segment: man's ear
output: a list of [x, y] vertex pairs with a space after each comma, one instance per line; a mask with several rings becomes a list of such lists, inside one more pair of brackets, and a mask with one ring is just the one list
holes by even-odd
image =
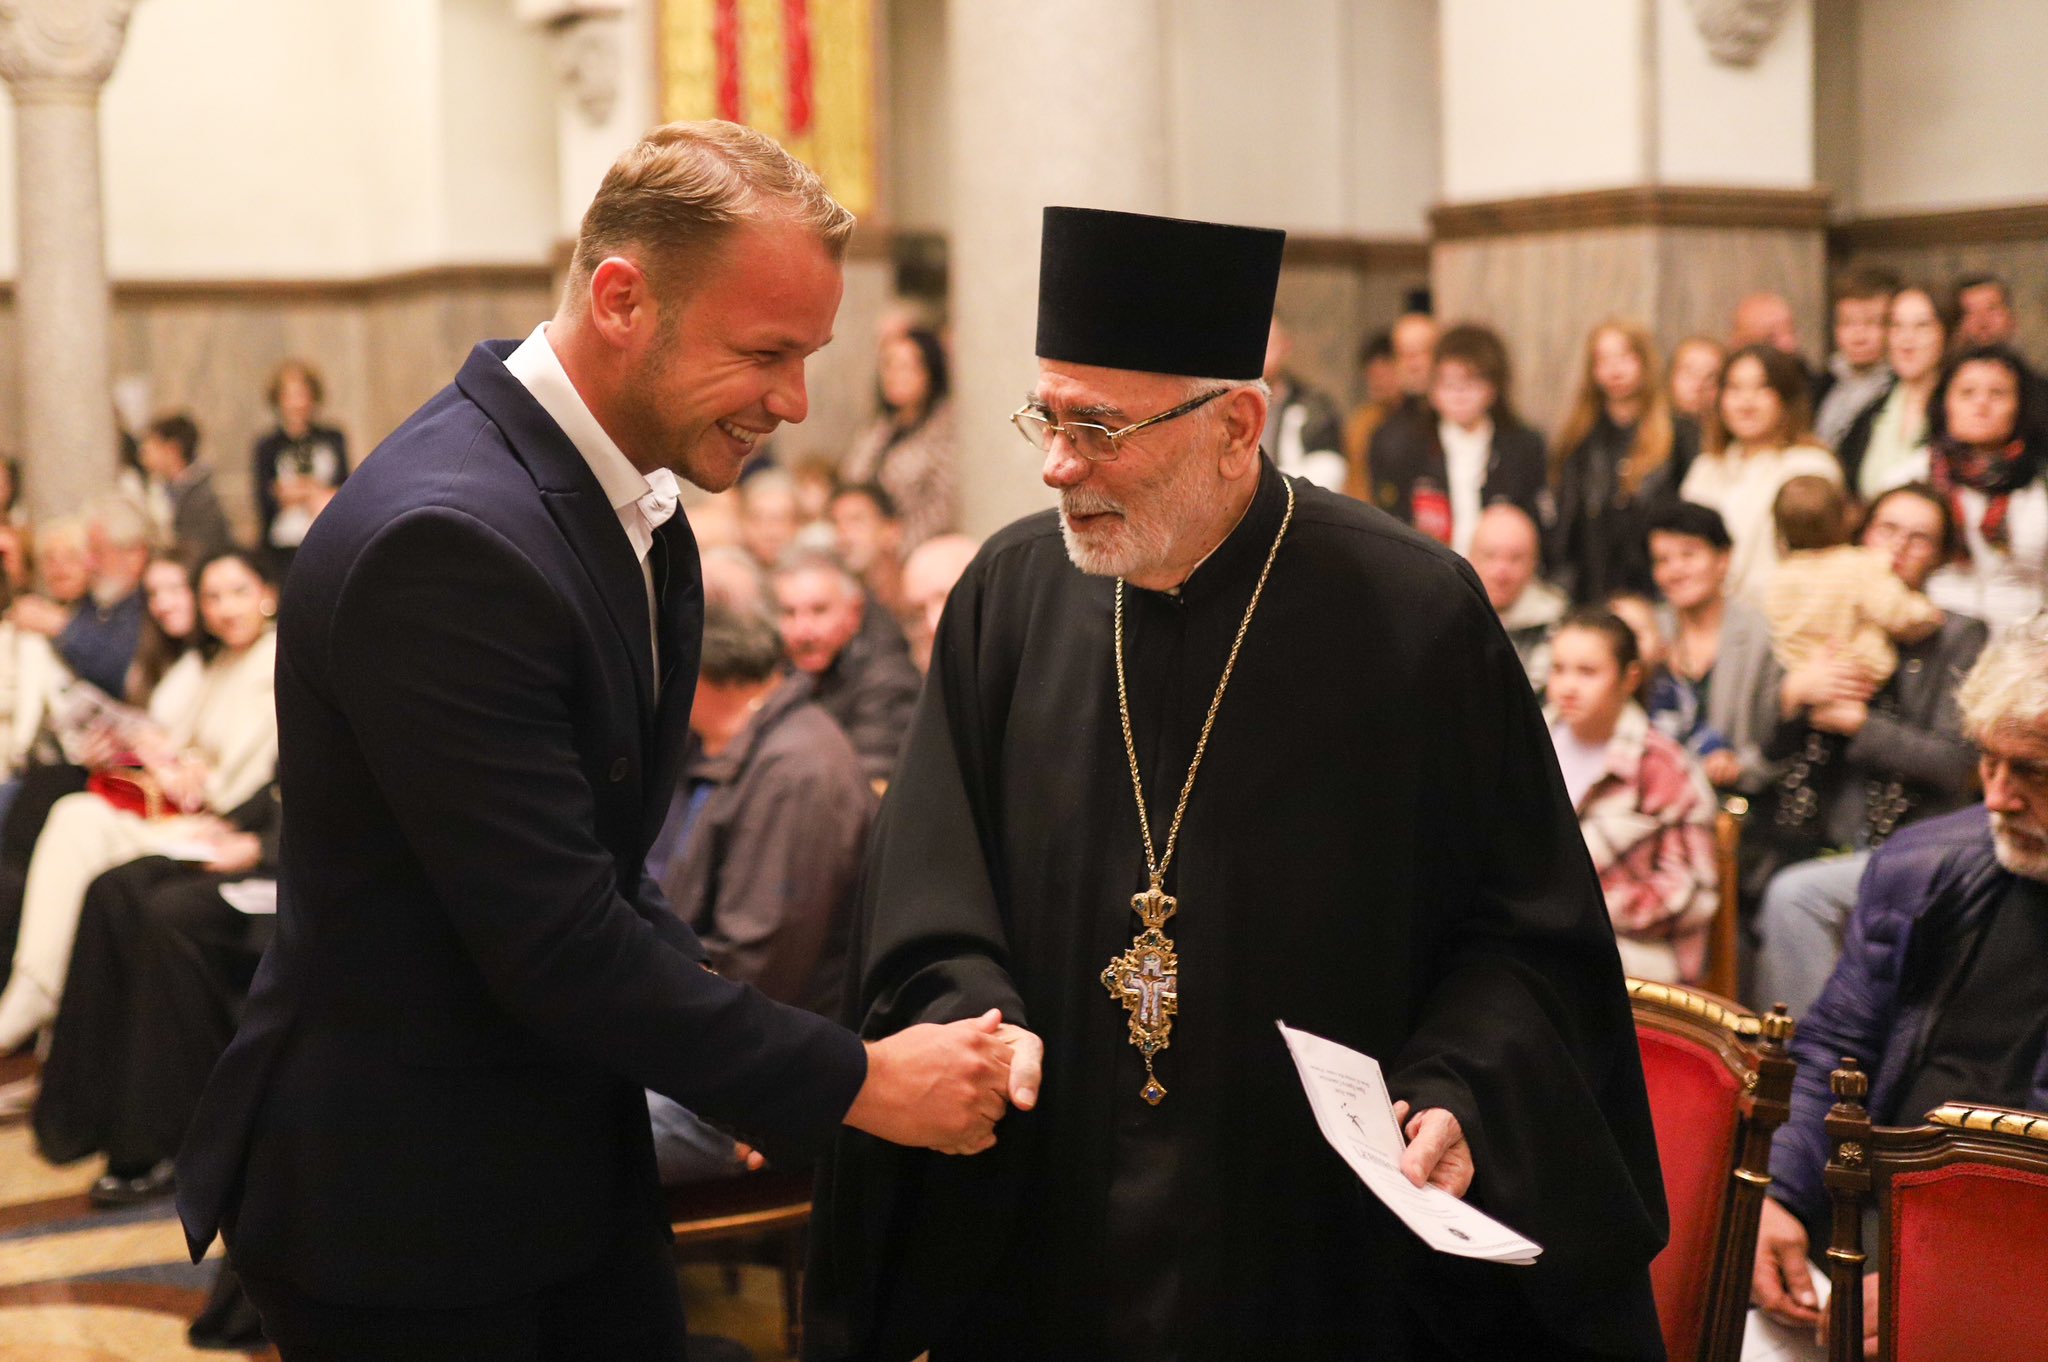
[[1268, 400], [1256, 387], [1244, 386], [1233, 390], [1215, 401], [1220, 408], [1226, 443], [1219, 460], [1219, 469], [1228, 479], [1240, 478], [1257, 463], [1259, 444], [1267, 420]]
[[611, 256], [599, 263], [593, 271], [588, 287], [588, 313], [592, 329], [614, 348], [631, 349], [642, 335], [651, 335], [655, 324], [655, 301], [650, 283], [638, 264], [622, 256]]

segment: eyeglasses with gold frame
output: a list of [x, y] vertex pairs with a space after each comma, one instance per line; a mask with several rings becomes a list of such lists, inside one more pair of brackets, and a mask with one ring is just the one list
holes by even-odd
[[1026, 440], [1042, 452], [1049, 450], [1055, 437], [1065, 435], [1076, 454], [1087, 462], [1108, 463], [1119, 457], [1121, 441], [1140, 431], [1189, 413], [1229, 391], [1225, 388], [1218, 388], [1156, 415], [1115, 430], [1090, 422], [1055, 422], [1043, 408], [1029, 402], [1009, 418]]

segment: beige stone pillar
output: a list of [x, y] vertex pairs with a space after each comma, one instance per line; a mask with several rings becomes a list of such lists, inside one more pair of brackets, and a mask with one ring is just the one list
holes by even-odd
[[1516, 359], [1516, 404], [1546, 429], [1559, 419], [1587, 329], [1614, 313], [1651, 323], [1666, 351], [1687, 334], [1725, 335], [1733, 306], [1746, 292], [1771, 288], [1792, 302], [1809, 362], [1826, 357], [1825, 240], [1829, 194], [1815, 183], [1813, 0], [1547, 0], [1539, 6], [1504, 0], [1442, 0], [1443, 203], [1433, 214], [1432, 283], [1440, 316], [1488, 321], [1504, 334]]
[[134, 0], [18, 0], [0, 7], [0, 72], [15, 101], [19, 257], [16, 304], [26, 490], [36, 511], [45, 515], [73, 511], [109, 487], [117, 461], [117, 429], [111, 406], [109, 346], [111, 307], [103, 244], [98, 117], [99, 92], [116, 64]]
[[1052, 502], [1039, 479], [1040, 459], [1006, 421], [1033, 383], [1037, 272], [1042, 207], [1063, 204], [1155, 213], [1168, 212], [1165, 27], [1160, 0], [948, 0], [953, 187], [950, 229], [952, 348], [966, 529], [981, 535]]

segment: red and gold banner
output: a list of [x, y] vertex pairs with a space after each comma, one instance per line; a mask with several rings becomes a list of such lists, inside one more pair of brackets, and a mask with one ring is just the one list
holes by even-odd
[[874, 0], [659, 0], [662, 50], [661, 108], [664, 119], [722, 118], [749, 125], [773, 137], [818, 172], [836, 198], [856, 214], [867, 216], [876, 209], [874, 44], [876, 40]]

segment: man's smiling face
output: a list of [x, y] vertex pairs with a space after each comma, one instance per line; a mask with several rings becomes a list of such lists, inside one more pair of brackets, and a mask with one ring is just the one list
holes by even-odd
[[730, 487], [756, 443], [783, 422], [800, 423], [807, 413], [804, 361], [829, 341], [843, 286], [841, 267], [818, 236], [797, 224], [771, 220], [738, 226], [677, 302], [664, 306], [658, 333], [642, 360], [625, 404], [621, 444], [636, 463], [659, 463], [708, 491]]

